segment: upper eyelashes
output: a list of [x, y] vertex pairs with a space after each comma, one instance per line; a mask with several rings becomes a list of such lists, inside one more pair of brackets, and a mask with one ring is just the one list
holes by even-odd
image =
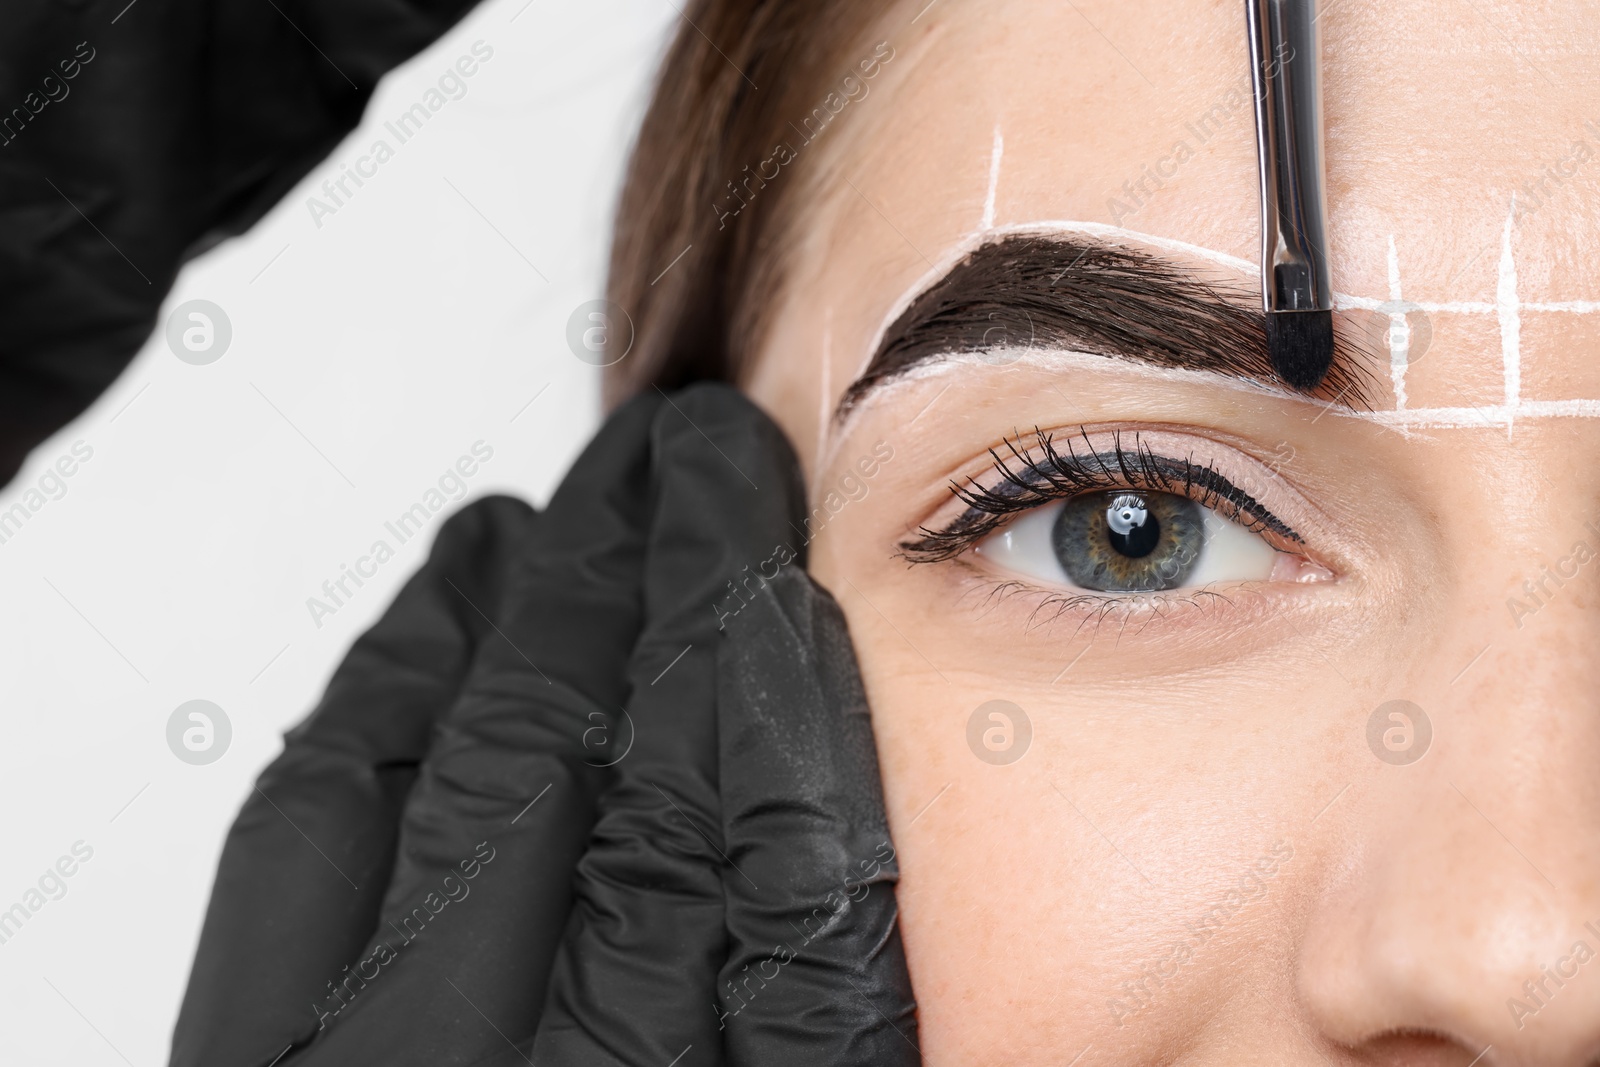
[[1134, 431], [1131, 443], [1125, 446], [1122, 432], [1114, 433], [1109, 451], [1096, 451], [1085, 430], [1078, 431], [1085, 449], [1080, 452], [1075, 439], [1069, 437], [1064, 451], [1056, 446], [1053, 436], [1035, 427], [1033, 434], [1035, 448], [1024, 451], [1019, 436], [1005, 440], [1006, 455], [990, 450], [998, 480], [987, 486], [972, 478], [951, 485], [952, 493], [966, 505], [966, 510], [941, 529], [919, 528], [921, 536], [899, 544], [900, 554], [913, 563], [937, 562], [957, 557], [1018, 514], [1055, 500], [1071, 499], [1089, 492], [1122, 489], [1154, 491], [1187, 498], [1254, 532], [1268, 534], [1298, 546], [1304, 539], [1251, 495], [1210, 466], [1192, 460], [1158, 455]]

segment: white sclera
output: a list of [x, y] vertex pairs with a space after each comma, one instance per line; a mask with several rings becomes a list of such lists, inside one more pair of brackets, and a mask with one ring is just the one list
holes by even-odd
[[[1260, 536], [1217, 514], [1212, 508], [1200, 506], [1204, 527], [1204, 541], [1198, 560], [1187, 580], [1178, 588], [1198, 588], [1213, 584], [1267, 579], [1272, 575], [1279, 553]], [[1003, 529], [988, 536], [974, 548], [976, 552], [997, 565], [1031, 579], [1073, 589], [1082, 588], [1070, 580], [1055, 553], [1052, 542], [1052, 529], [1067, 500], [1033, 509]], [[1106, 594], [1113, 591], [1090, 590]]]

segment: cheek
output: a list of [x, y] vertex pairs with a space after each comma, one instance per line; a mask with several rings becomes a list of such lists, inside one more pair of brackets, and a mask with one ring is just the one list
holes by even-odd
[[[1278, 712], [1269, 693], [1175, 691], [1154, 681], [1134, 689], [1067, 680], [1041, 685], [1006, 661], [980, 669], [947, 651], [973, 628], [1000, 625], [976, 613], [926, 600], [916, 590], [925, 572], [885, 568], [865, 529], [842, 519], [815, 541], [811, 571], [838, 598], [848, 619], [872, 712], [889, 816], [901, 870], [901, 926], [918, 1000], [922, 1049], [929, 1062], [994, 1062], [999, 1034], [1014, 1038], [1006, 1063], [1063, 1064], [1092, 1042], [1100, 1061], [1158, 1058], [1169, 1044], [1204, 1027], [1218, 1009], [1217, 991], [1247, 979], [1269, 989], [1288, 981], [1277, 962], [1291, 957], [1295, 888], [1312, 868], [1311, 851], [1296, 834], [1316, 812], [1317, 787], [1275, 779], [1268, 768], [1303, 766], [1286, 749], [1305, 751], [1313, 739], [1270, 726]], [[1258, 880], [1249, 875], [1279, 836], [1295, 842], [1295, 858]]]

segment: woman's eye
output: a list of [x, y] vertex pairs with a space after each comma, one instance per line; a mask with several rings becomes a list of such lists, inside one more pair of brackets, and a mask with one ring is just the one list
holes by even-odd
[[1259, 536], [1187, 497], [1161, 492], [1116, 490], [1085, 493], [1067, 500], [1038, 507], [980, 542], [974, 550], [999, 566], [1037, 580], [1104, 592], [1141, 593], [1235, 581], [1260, 580], [1272, 577], [1281, 554]]

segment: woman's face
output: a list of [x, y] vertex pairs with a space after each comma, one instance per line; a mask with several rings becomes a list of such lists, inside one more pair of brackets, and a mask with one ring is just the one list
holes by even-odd
[[[1306, 1063], [1584, 1065], [1600, 1058], [1600, 422], [1596, 208], [1600, 206], [1600, 8], [1574, 3], [1329, 1], [1322, 9], [1329, 210], [1345, 374], [1316, 401], [1284, 391], [1204, 317], [1217, 299], [1259, 309], [1256, 165], [1244, 16], [1240, 3], [1000, 0], [913, 2], [880, 27], [893, 55], [817, 141], [788, 256], [791, 278], [748, 386], [804, 453], [813, 500], [811, 568], [848, 614], [874, 714], [892, 826], [903, 869], [900, 906], [929, 1064]], [[976, 257], [943, 288], [943, 318], [910, 304], [990, 229], [1034, 234]], [[833, 412], [871, 359], [884, 372], [842, 419]], [[1186, 276], [1149, 280], [1167, 262]]]

